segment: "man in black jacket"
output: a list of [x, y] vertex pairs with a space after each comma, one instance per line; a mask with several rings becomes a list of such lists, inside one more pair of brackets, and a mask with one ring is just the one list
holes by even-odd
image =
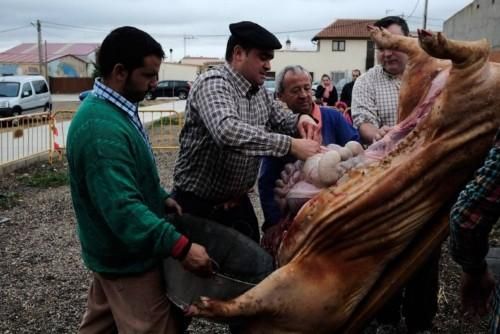
[[356, 69], [352, 71], [352, 81], [348, 83], [343, 87], [340, 100], [346, 103], [348, 107], [351, 107], [352, 92], [354, 84], [356, 80], [361, 74], [360, 69]]

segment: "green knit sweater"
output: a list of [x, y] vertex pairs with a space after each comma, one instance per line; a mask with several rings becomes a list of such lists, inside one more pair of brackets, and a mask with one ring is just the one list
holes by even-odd
[[78, 225], [78, 234], [81, 244], [83, 260], [88, 268], [94, 272], [123, 274], [144, 272], [158, 264], [160, 260], [178, 249], [180, 243], [187, 242], [164, 217], [165, 199], [169, 196], [160, 185], [159, 177], [154, 160], [147, 145], [124, 113], [111, 104], [90, 94], [81, 105], [71, 123], [67, 140], [67, 155], [69, 166], [69, 176], [73, 203]]

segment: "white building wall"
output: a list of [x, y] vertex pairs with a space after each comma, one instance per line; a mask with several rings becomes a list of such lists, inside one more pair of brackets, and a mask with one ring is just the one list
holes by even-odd
[[197, 76], [200, 71], [200, 66], [194, 65], [189, 65], [176, 63], [162, 62], [159, 73], [159, 80], [180, 80], [193, 81]]
[[319, 51], [306, 51], [284, 50], [279, 50], [275, 52], [275, 56], [271, 63], [271, 71], [277, 73], [283, 69], [286, 65], [301, 65], [309, 71], [313, 73], [313, 80], [320, 80], [321, 75], [325, 73], [331, 75], [332, 72], [344, 72], [347, 77], [350, 77], [351, 70], [358, 69], [363, 73], [366, 71], [365, 66], [366, 62], [367, 44], [367, 40], [346, 40], [346, 47], [345, 51], [332, 51], [332, 40], [318, 40]]

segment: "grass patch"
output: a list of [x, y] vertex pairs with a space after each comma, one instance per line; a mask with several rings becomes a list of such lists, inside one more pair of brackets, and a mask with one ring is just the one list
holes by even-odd
[[176, 115], [174, 116], [170, 116], [162, 117], [159, 119], [152, 122], [148, 127], [150, 129], [163, 127], [168, 126], [175, 126], [182, 125], [183, 118]]
[[15, 206], [18, 202], [20, 198], [19, 194], [15, 192], [5, 192], [0, 193], [0, 209], [5, 210], [7, 210]]
[[69, 180], [67, 170], [60, 170], [53, 168], [44, 170], [37, 171], [32, 174], [26, 174], [22, 175], [17, 178], [22, 184], [27, 186], [41, 188], [50, 188], [57, 187], [69, 184]]

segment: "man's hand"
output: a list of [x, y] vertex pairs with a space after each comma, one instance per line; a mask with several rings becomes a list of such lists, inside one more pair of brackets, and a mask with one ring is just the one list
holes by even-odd
[[460, 294], [461, 294], [462, 311], [467, 318], [476, 319], [485, 315], [490, 312], [490, 301], [494, 294], [495, 282], [489, 270], [485, 270], [484, 274], [474, 275], [466, 273], [462, 273]]
[[380, 127], [382, 128], [377, 128], [377, 127], [370, 123], [364, 123], [359, 126], [359, 131], [361, 138], [365, 144], [371, 144], [376, 141], [380, 140], [387, 133], [392, 129], [392, 127], [384, 126]]
[[320, 152], [320, 145], [317, 141], [309, 139], [300, 139], [292, 138], [291, 142], [290, 153], [295, 157], [300, 160], [305, 160], [311, 156]]
[[311, 116], [304, 114], [303, 114], [299, 116], [299, 117], [297, 125], [297, 128], [301, 137], [305, 139], [309, 139], [314, 140], [320, 142], [320, 129], [318, 125]]
[[392, 127], [386, 126], [384, 125], [376, 131], [374, 141], [377, 141], [384, 137], [391, 129], [392, 131]]
[[165, 200], [166, 212], [169, 213], [175, 213], [180, 216], [181, 214], [182, 216], [182, 209], [180, 205], [171, 197], [169, 197]]
[[282, 239], [283, 232], [281, 226], [277, 224], [267, 228], [264, 232], [260, 243], [262, 248], [275, 258], [277, 254], [278, 249]]
[[212, 262], [206, 251], [204, 247], [198, 244], [193, 243], [189, 251], [184, 259], [181, 263], [185, 269], [199, 276], [204, 277], [210, 276], [213, 273]]

